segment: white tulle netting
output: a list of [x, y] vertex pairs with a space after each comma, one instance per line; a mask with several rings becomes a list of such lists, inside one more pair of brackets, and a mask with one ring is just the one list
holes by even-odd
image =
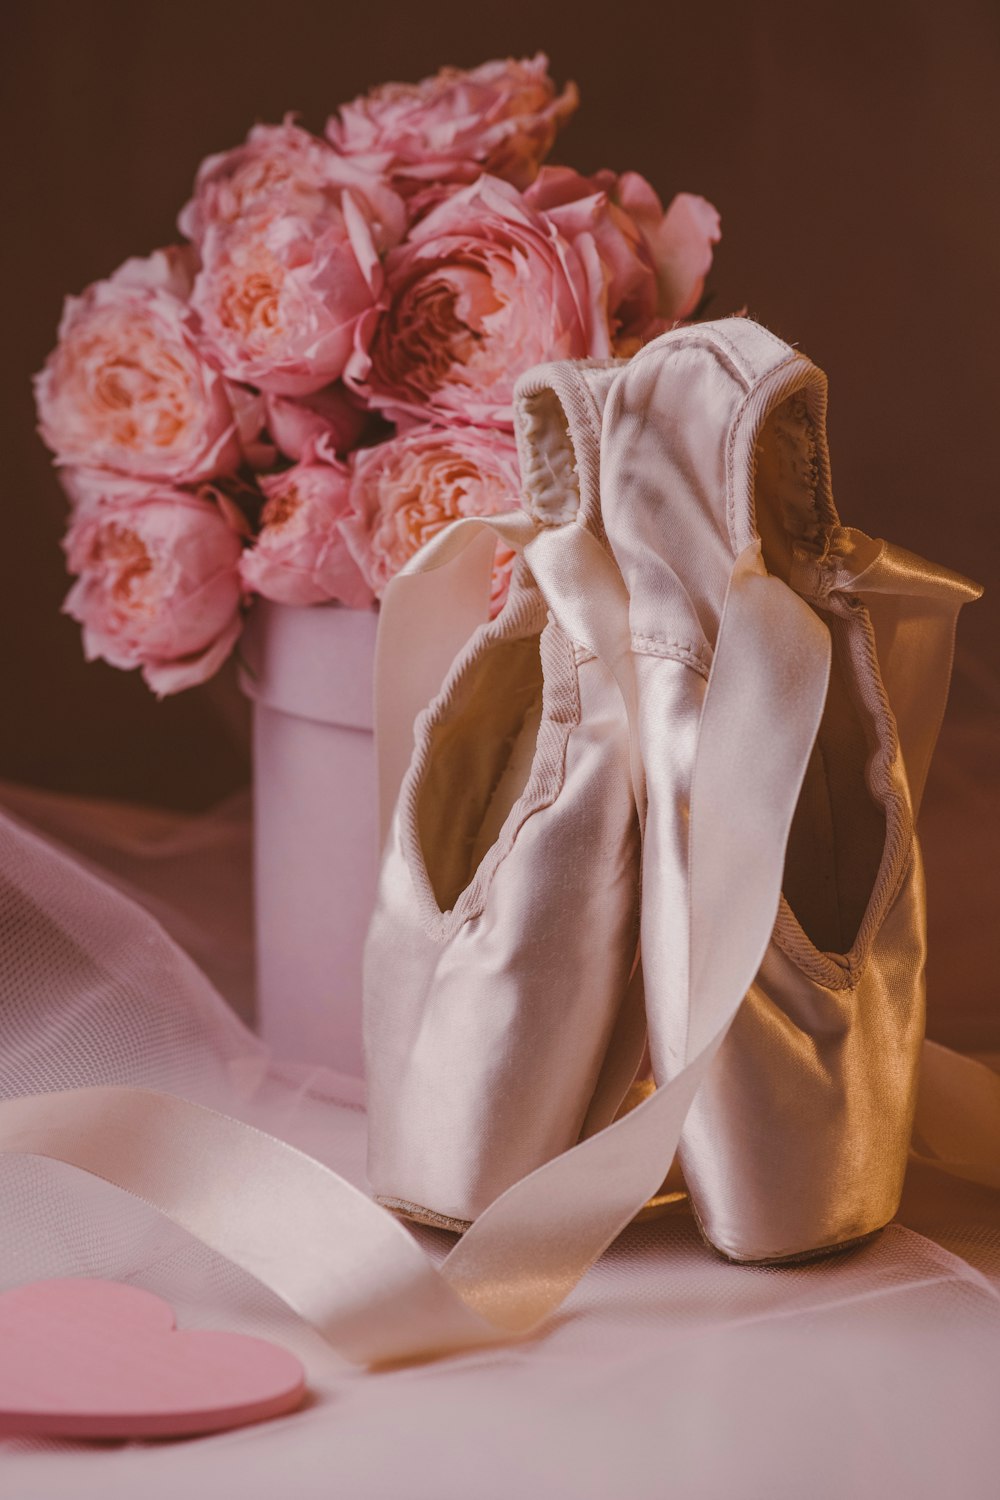
[[[741, 1268], [724, 1263], [704, 1247], [687, 1212], [626, 1231], [540, 1335], [518, 1345], [375, 1375], [353, 1369], [273, 1294], [140, 1201], [73, 1169], [37, 1158], [0, 1156], [0, 1289], [48, 1275], [99, 1275], [134, 1282], [170, 1299], [182, 1325], [256, 1332], [290, 1346], [308, 1366], [311, 1401], [292, 1417], [224, 1436], [177, 1443], [95, 1446], [13, 1439], [0, 1444], [0, 1494], [12, 1497], [115, 1497], [238, 1494], [245, 1500], [341, 1495], [354, 1500], [508, 1500], [515, 1494], [605, 1500], [628, 1494], [804, 1500], [881, 1495], [991, 1497], [1000, 1492], [1000, 1192], [918, 1161], [912, 1165], [898, 1222], [856, 1254], [794, 1269]], [[110, 1082], [152, 1085], [222, 1109], [283, 1136], [363, 1185], [365, 1120], [324, 1070], [274, 1062], [235, 1013], [249, 1004], [248, 807], [242, 798], [199, 820], [4, 788], [0, 821], [0, 1096]], [[976, 1035], [984, 1047], [1000, 1048], [1000, 1028], [979, 1005]], [[983, 794], [968, 777], [940, 784], [952, 798]], [[445, 1244], [432, 1230], [420, 1233], [432, 1254]], [[940, 794], [928, 817], [947, 825]]]

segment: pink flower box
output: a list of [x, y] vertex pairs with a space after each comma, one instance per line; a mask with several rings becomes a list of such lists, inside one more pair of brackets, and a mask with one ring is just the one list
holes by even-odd
[[373, 673], [377, 612], [330, 605], [296, 607], [256, 600], [241, 643], [241, 683], [254, 705], [254, 846], [259, 1031], [278, 1056], [322, 1064], [347, 1077], [362, 1078], [361, 1005], [362, 948], [375, 893], [378, 847], [373, 711]]

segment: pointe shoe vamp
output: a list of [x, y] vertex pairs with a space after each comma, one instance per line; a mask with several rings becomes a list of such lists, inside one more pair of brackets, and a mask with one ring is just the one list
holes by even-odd
[[686, 1181], [696, 1199], [706, 1237], [725, 1254], [741, 1260], [780, 1260], [849, 1243], [885, 1226], [898, 1207], [915, 1104], [918, 1061], [923, 1034], [924, 894], [919, 859], [914, 858], [861, 972], [840, 990], [821, 985], [774, 942], [687, 1119], [680, 1154]]
[[580, 666], [581, 717], [566, 742], [564, 775], [556, 797], [524, 820], [504, 857], [498, 862], [480, 908], [446, 933], [429, 931], [413, 894], [413, 874], [395, 827], [383, 867], [378, 900], [366, 950], [366, 1048], [369, 1071], [369, 1177], [379, 1196], [405, 1200], [459, 1220], [472, 1220], [511, 1182], [575, 1143], [583, 1123], [628, 980], [636, 943], [638, 892], [638, 829], [628, 772], [627, 737], [618, 689], [600, 664], [592, 660]]

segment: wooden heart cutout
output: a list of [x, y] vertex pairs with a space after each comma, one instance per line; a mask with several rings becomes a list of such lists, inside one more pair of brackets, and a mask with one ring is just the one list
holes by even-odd
[[306, 1391], [303, 1366], [289, 1351], [256, 1337], [221, 1331], [177, 1330], [172, 1308], [155, 1294], [129, 1285], [103, 1280], [69, 1278], [29, 1283], [0, 1295], [0, 1435], [34, 1435], [102, 1439], [163, 1437], [201, 1434], [232, 1428], [290, 1412], [300, 1404]]

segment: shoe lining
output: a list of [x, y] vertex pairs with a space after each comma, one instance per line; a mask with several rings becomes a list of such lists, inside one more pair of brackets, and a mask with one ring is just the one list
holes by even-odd
[[418, 829], [428, 878], [441, 911], [450, 910], [466, 887], [528, 783], [542, 714], [542, 672], [539, 635], [498, 643], [476, 660], [462, 686], [461, 711], [439, 723], [417, 804]]
[[873, 794], [869, 778], [869, 762], [887, 750], [877, 724], [859, 700], [858, 671], [851, 621], [827, 617], [834, 643], [828, 697], [791, 827], [783, 883], [786, 900], [807, 937], [821, 951], [845, 957], [855, 945], [879, 875], [887, 836], [886, 811]]
[[568, 417], [555, 391], [545, 387], [522, 397], [519, 402], [520, 425], [520, 447], [525, 495], [533, 514], [547, 524], [561, 524], [573, 519], [580, 505], [580, 483]]
[[[859, 939], [866, 916], [885, 882], [890, 818], [893, 814], [890, 768], [895, 754], [895, 734], [877, 673], [866, 612], [846, 601], [838, 613], [808, 601], [832, 633], [832, 661], [828, 696], [790, 831], [783, 884], [784, 899], [809, 942], [821, 952], [846, 961]], [[756, 457], [755, 518], [768, 571], [790, 580], [793, 544], [820, 552], [833, 515], [821, 515], [816, 436], [805, 402], [794, 396], [771, 412], [759, 436]]]

